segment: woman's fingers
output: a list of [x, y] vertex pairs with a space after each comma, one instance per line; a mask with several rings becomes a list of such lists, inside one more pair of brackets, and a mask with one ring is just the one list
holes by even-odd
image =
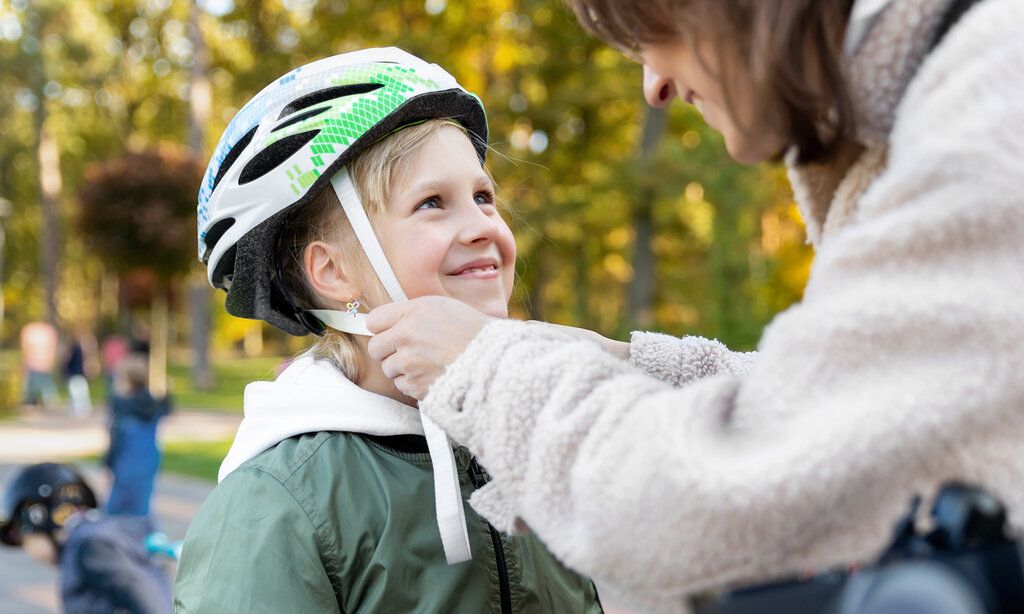
[[373, 359], [381, 362], [385, 375], [394, 380], [399, 390], [416, 398], [423, 398], [431, 385], [460, 354], [489, 320], [488, 316], [457, 300], [445, 297], [427, 296], [412, 299], [404, 303], [384, 305], [371, 311], [367, 320], [367, 327], [375, 334], [368, 343], [368, 352]]
[[403, 302], [401, 303], [391, 303], [379, 306], [371, 310], [366, 319], [367, 328], [375, 335], [379, 334], [394, 327], [414, 304], [411, 302]]
[[394, 330], [386, 330], [385, 331], [375, 335], [369, 339], [367, 347], [368, 352], [371, 358], [377, 361], [383, 361], [396, 352], [397, 348], [396, 338], [397, 334]]
[[385, 376], [394, 380], [405, 373], [403, 367], [400, 357], [394, 353], [381, 362], [382, 370]]

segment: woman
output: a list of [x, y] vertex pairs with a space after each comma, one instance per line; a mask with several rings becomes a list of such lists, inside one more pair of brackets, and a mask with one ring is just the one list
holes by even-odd
[[778, 316], [765, 331], [756, 354], [738, 354], [711, 340], [637, 332], [628, 345], [548, 325], [489, 320], [465, 306], [438, 297], [378, 308], [370, 315], [371, 351], [401, 390], [422, 399], [421, 409], [478, 456], [495, 479], [472, 499], [475, 507], [502, 529], [534, 530], [570, 566], [668, 610], [692, 592], [871, 558], [888, 541], [892, 524], [914, 493], [929, 494], [950, 477], [980, 484], [1007, 503], [1012, 526], [1024, 528], [1024, 345], [1024, 166], [1024, 4], [1016, 0], [983, 0], [961, 17], [932, 51], [952, 0], [907, 0], [854, 3], [850, 0], [569, 0], [585, 27], [639, 57], [645, 66], [645, 98], [659, 106], [677, 97], [699, 106], [737, 160], [753, 163], [783, 154], [816, 257], [803, 301]]

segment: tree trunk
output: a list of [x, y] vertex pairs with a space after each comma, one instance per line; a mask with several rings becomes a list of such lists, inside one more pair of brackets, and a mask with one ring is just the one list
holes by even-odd
[[0, 348], [3, 348], [4, 336], [5, 310], [4, 294], [3, 290], [4, 268], [5, 232], [6, 232], [5, 223], [11, 207], [10, 202], [0, 196]]
[[543, 301], [544, 301], [544, 292], [547, 272], [546, 267], [546, 250], [542, 242], [535, 249], [531, 259], [533, 269], [531, 272], [532, 282], [529, 286], [529, 290], [526, 297], [526, 308], [530, 319], [534, 320], [543, 321], [545, 312]]
[[654, 322], [653, 308], [655, 284], [655, 260], [651, 243], [653, 236], [653, 202], [656, 196], [650, 162], [665, 131], [667, 120], [667, 113], [665, 108], [648, 107], [641, 139], [637, 154], [638, 177], [641, 185], [633, 211], [632, 221], [634, 238], [632, 261], [633, 275], [628, 288], [628, 324], [645, 328], [650, 327]]
[[117, 274], [104, 268], [103, 272], [100, 278], [100, 313], [102, 322], [111, 322], [117, 327], [121, 324], [120, 319], [119, 282], [119, 278]]
[[209, 294], [210, 288], [206, 285], [205, 278], [200, 281], [194, 281], [189, 284], [189, 300], [192, 351], [191, 379], [194, 387], [199, 390], [209, 390], [213, 388], [215, 382], [209, 359], [209, 334], [211, 326], [209, 300]]
[[55, 137], [45, 125], [45, 102], [41, 98], [37, 112], [38, 146], [37, 150], [39, 169], [40, 203], [43, 223], [41, 247], [41, 261], [44, 280], [46, 319], [50, 324], [57, 326], [57, 311], [56, 302], [60, 238], [58, 206], [62, 183], [58, 145]]
[[575, 318], [574, 325], [585, 328], [591, 328], [589, 303], [590, 297], [590, 261], [588, 257], [588, 246], [587, 233], [584, 231], [584, 236], [580, 239], [580, 243], [576, 246], [575, 255], [575, 302], [574, 306]]
[[[204, 159], [205, 128], [211, 112], [212, 99], [209, 72], [210, 58], [199, 23], [199, 10], [195, 2], [190, 4], [190, 30], [194, 52], [194, 62], [191, 75], [189, 144], [197, 159]], [[211, 390], [215, 383], [209, 359], [209, 341], [211, 322], [209, 294], [211, 290], [203, 277], [189, 282], [189, 300], [192, 353], [191, 378], [193, 386], [200, 390]]]
[[151, 335], [150, 340], [149, 373], [150, 390], [153, 396], [159, 398], [166, 396], [168, 390], [167, 379], [168, 334], [169, 326], [168, 291], [166, 283], [160, 282], [155, 289], [151, 309]]
[[[44, 90], [48, 80], [44, 58], [40, 49], [29, 53], [34, 56], [30, 61], [29, 78], [30, 88], [37, 102], [34, 116], [35, 144], [38, 168], [38, 186], [42, 223], [40, 249], [40, 261], [45, 295], [44, 300], [46, 321], [55, 326], [57, 322], [56, 298], [58, 281], [59, 244], [59, 213], [57, 209], [62, 188], [62, 183], [58, 145], [55, 135], [47, 128], [47, 97]], [[53, 17], [51, 5], [34, 6], [26, 21], [27, 36], [44, 41]]]
[[243, 349], [245, 356], [251, 358], [261, 355], [263, 351], [263, 326], [258, 322], [254, 322], [246, 328], [243, 344]]

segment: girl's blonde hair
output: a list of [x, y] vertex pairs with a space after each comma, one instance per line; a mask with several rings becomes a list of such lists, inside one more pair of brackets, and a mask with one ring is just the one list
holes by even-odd
[[[310, 243], [317, 241], [338, 245], [346, 262], [351, 263], [363, 294], [357, 297], [361, 304], [369, 308], [389, 302], [389, 298], [362, 249], [333, 189], [329, 186], [292, 215], [282, 232], [284, 282], [300, 308], [345, 309], [315, 292], [307, 277], [303, 265], [303, 254]], [[455, 126], [472, 139], [471, 134], [461, 125], [449, 119], [433, 119], [402, 128], [378, 141], [348, 165], [348, 172], [369, 216], [384, 212], [392, 185], [407, 181], [415, 154], [429, 138], [446, 126]], [[362, 376], [360, 351], [354, 336], [328, 327], [305, 354], [332, 362], [347, 378], [359, 385]]]

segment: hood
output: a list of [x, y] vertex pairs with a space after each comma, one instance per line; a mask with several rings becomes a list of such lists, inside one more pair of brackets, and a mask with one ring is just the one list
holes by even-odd
[[336, 431], [380, 436], [420, 434], [426, 437], [432, 465], [438, 528], [448, 564], [455, 564], [471, 558], [462, 494], [451, 443], [444, 432], [417, 409], [381, 395], [364, 390], [349, 380], [329, 362], [306, 356], [295, 360], [274, 382], [254, 382], [246, 387], [244, 397], [244, 416], [232, 445], [219, 470], [218, 481], [222, 480], [243, 463], [284, 440], [299, 434], [323, 431]]
[[[857, 141], [867, 149], [862, 158], [852, 163], [845, 159], [822, 163], [796, 164], [797, 152], [791, 149], [786, 156], [786, 163], [795, 198], [805, 224], [809, 243], [817, 247], [828, 233], [826, 226], [839, 227], [839, 220], [830, 220], [837, 196], [851, 208], [884, 168], [889, 139], [905, 92], [929, 52], [930, 44], [952, 0], [904, 0], [889, 2], [877, 0], [858, 0], [853, 10], [869, 13], [871, 18], [857, 34], [859, 44], [849, 51], [844, 69], [857, 120]], [[847, 218], [852, 214], [848, 211], [839, 211], [838, 216]]]
[[219, 470], [218, 481], [222, 480], [243, 463], [284, 440], [297, 435], [322, 431], [348, 432], [379, 436], [424, 434], [418, 410], [390, 398], [364, 390], [349, 380], [336, 368], [328, 362], [310, 357], [301, 357], [288, 366], [275, 381], [262, 381], [249, 384], [244, 392], [244, 415], [232, 445]]

